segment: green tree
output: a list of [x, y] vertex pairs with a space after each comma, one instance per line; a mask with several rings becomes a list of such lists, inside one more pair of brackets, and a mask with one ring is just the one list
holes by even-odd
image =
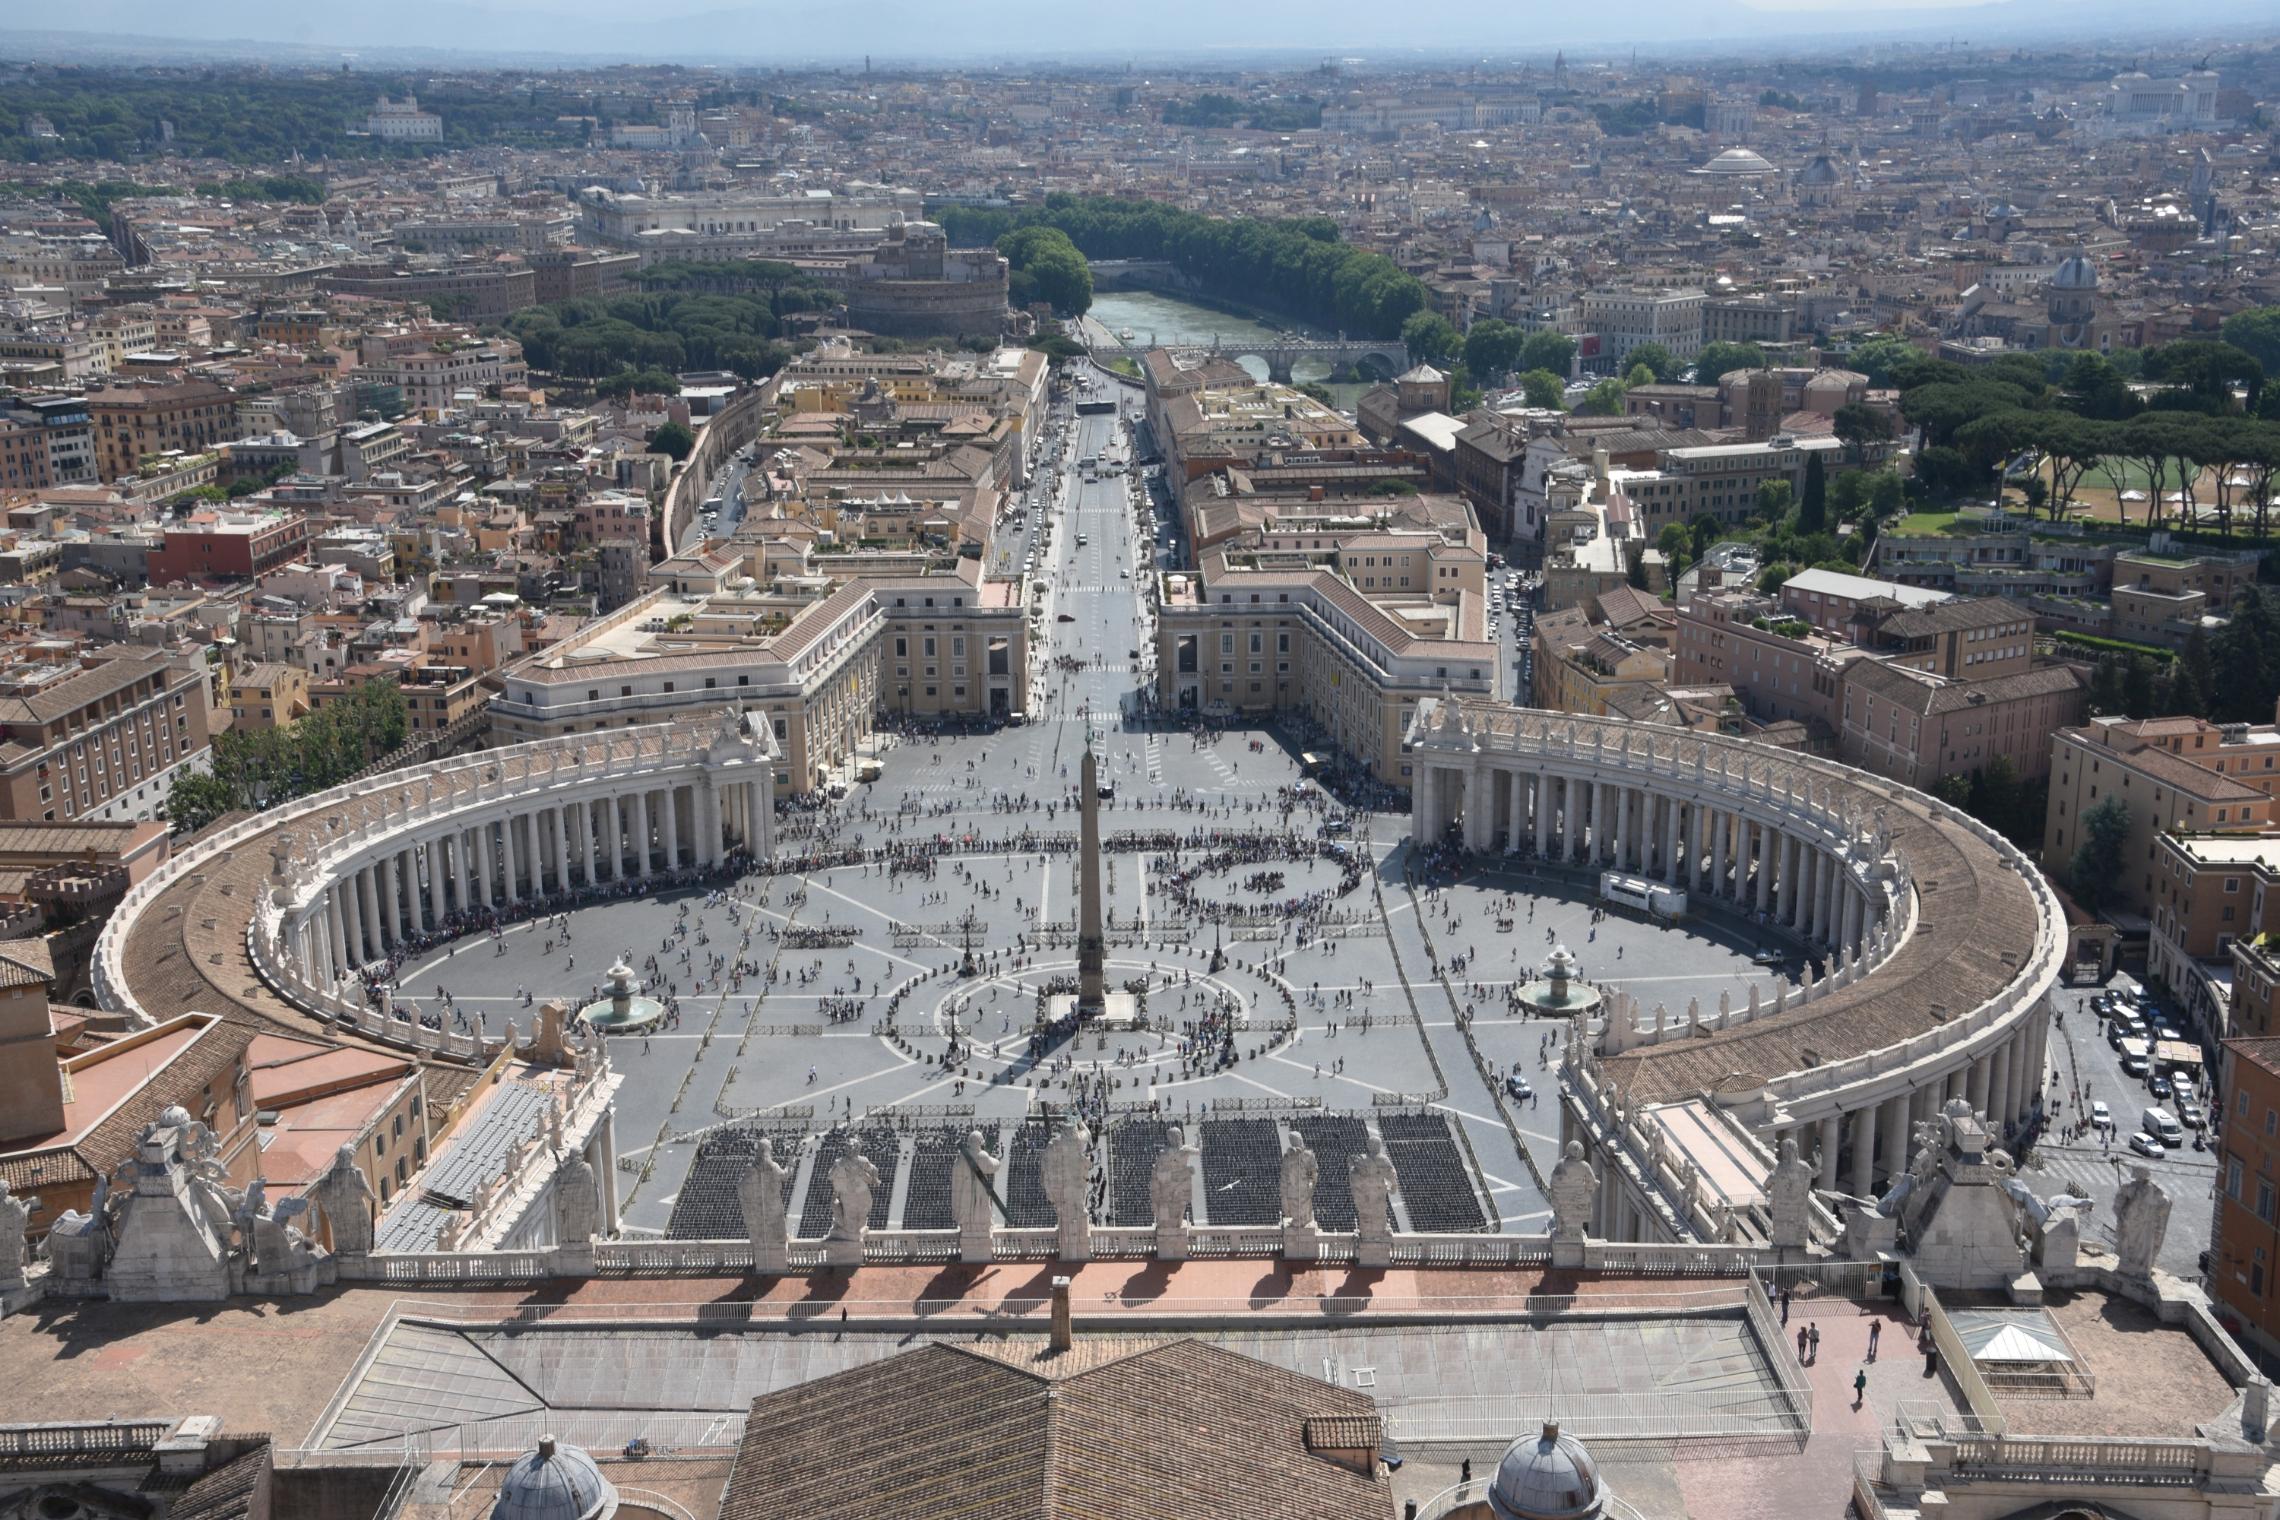
[[1657, 538], [1657, 546], [1664, 558], [1668, 575], [1673, 582], [1692, 562], [1693, 537], [1686, 525], [1673, 522], [1664, 526]]
[[695, 437], [685, 424], [669, 420], [653, 431], [648, 440], [648, 447], [651, 452], [666, 454], [677, 462], [685, 461], [694, 449]]
[[2225, 319], [2221, 334], [2227, 343], [2251, 356], [2267, 375], [2280, 371], [2280, 306], [2264, 306], [2241, 311]]
[[1803, 534], [1813, 534], [1825, 531], [1828, 521], [1828, 494], [1822, 455], [1816, 450], [1808, 459], [1799, 507], [1798, 529]]
[[1666, 346], [1654, 341], [1634, 347], [1626, 358], [1633, 367], [1645, 366], [1655, 382], [1666, 383], [1675, 378], [1681, 370], [1681, 366]]
[[2133, 653], [2128, 659], [2122, 677], [2122, 706], [2128, 717], [2140, 719], [2153, 716], [2155, 711], [2155, 687], [2156, 669], [2149, 656]]
[[1517, 377], [1527, 405], [1534, 408], [1559, 409], [1564, 403], [1564, 384], [1560, 377], [1547, 370], [1532, 369], [1523, 372]]
[[1506, 373], [1518, 359], [1524, 336], [1519, 330], [1496, 318], [1484, 318], [1473, 323], [1464, 336], [1463, 355], [1465, 366], [1476, 375], [1487, 378]]
[[1416, 362], [1445, 366], [1459, 349], [1459, 338], [1453, 326], [1436, 312], [1418, 311], [1407, 318], [1402, 325], [1400, 335], [1409, 356]]
[[1903, 367], [1925, 357], [1922, 350], [1906, 340], [1897, 336], [1877, 335], [1855, 344], [1844, 358], [1846, 366], [1867, 376], [1872, 384], [1879, 387], [1891, 384], [1895, 373]]
[[1764, 368], [1767, 361], [1762, 349], [1753, 343], [1742, 343], [1720, 340], [1705, 344], [1697, 354], [1694, 365], [1696, 384], [1714, 385], [1725, 375], [1736, 370]]
[[1831, 419], [1834, 435], [1845, 445], [1848, 461], [1858, 466], [1865, 458], [1866, 444], [1887, 440], [1892, 432], [1888, 413], [1864, 403], [1852, 402], [1839, 407]]
[[2068, 867], [2069, 884], [2077, 902], [2087, 911], [2095, 912], [2109, 897], [2122, 875], [2124, 851], [2130, 826], [2129, 810], [2118, 794], [2111, 794], [2080, 814], [2081, 835]]
[[1627, 389], [1656, 384], [1657, 378], [1653, 370], [1645, 364], [1634, 364], [1624, 376], [1624, 383]]
[[1522, 343], [1516, 364], [1524, 370], [1544, 370], [1564, 378], [1571, 374], [1578, 345], [1575, 339], [1559, 332], [1546, 329], [1529, 333]]
[[1622, 380], [1610, 377], [1597, 383], [1573, 409], [1576, 415], [1593, 416], [1615, 416], [1623, 414], [1626, 383]]
[[1793, 505], [1794, 493], [1787, 480], [1773, 479], [1762, 483], [1754, 495], [1753, 515], [1771, 528], [1779, 528]]
[[2093, 667], [2088, 693], [2088, 703], [2092, 715], [2117, 716], [2123, 713], [2124, 702], [2121, 661], [2110, 652], [2099, 655]]
[[1074, 318], [1088, 310], [1093, 298], [1093, 282], [1089, 263], [1064, 231], [1052, 226], [1032, 225], [1009, 230], [995, 241], [998, 251], [1006, 257], [1009, 269], [1009, 300], [1023, 307], [1035, 301], [1046, 302], [1059, 317]]

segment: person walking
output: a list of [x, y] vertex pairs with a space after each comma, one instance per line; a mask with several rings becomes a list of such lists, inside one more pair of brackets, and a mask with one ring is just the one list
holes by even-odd
[[1853, 1408], [1858, 1411], [1863, 1405], [1865, 1394], [1865, 1389], [1868, 1381], [1865, 1366], [1856, 1371], [1856, 1376], [1854, 1381], [1855, 1397]]
[[1867, 1360], [1872, 1362], [1876, 1360], [1878, 1353], [1882, 1320], [1872, 1320], [1869, 1332], [1867, 1354]]
[[1818, 1351], [1820, 1335], [1816, 1323], [1808, 1326], [1808, 1333], [1809, 1363], [1817, 1365]]

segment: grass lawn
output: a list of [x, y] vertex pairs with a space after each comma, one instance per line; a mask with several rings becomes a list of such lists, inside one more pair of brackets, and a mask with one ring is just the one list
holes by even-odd
[[[1883, 531], [1887, 534], [1909, 537], [1924, 537], [1939, 536], [1956, 532], [1958, 513], [1952, 509], [1911, 512], [1889, 523]], [[1975, 526], [1964, 531], [1983, 531]]]
[[1110, 369], [1135, 379], [1142, 378], [1138, 363], [1129, 356], [1120, 354], [1108, 359], [1107, 364]]

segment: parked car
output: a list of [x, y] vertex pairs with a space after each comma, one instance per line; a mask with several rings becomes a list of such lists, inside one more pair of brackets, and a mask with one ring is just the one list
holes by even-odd
[[2142, 1131], [2132, 1133], [2129, 1139], [2129, 1147], [2133, 1152], [2150, 1158], [2166, 1156], [2167, 1151], [2162, 1142]]
[[2166, 1099], [2171, 1096], [2171, 1085], [2166, 1073], [2155, 1072], [2150, 1075], [2147, 1084], [2149, 1092], [2157, 1099]]
[[1532, 1095], [1532, 1087], [1520, 1074], [1515, 1073], [1508, 1076], [1505, 1083], [1508, 1094], [1516, 1101], [1527, 1101]]
[[2189, 1129], [2200, 1129], [2206, 1125], [2206, 1114], [2199, 1103], [2186, 1099], [2181, 1099], [2177, 1105], [2177, 1113], [2181, 1123]]
[[2094, 1100], [2091, 1105], [2091, 1118], [2094, 1125], [2103, 1127], [2111, 1125], [2111, 1112], [2107, 1103], [2103, 1100]]

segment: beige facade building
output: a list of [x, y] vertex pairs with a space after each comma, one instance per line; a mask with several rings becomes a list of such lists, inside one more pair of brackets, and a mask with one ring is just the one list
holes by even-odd
[[778, 794], [817, 790], [853, 758], [881, 710], [921, 717], [1006, 718], [1026, 710], [1028, 699], [1027, 625], [1018, 582], [985, 580], [972, 560], [949, 571], [857, 578], [822, 591], [763, 590], [737, 559], [723, 557], [702, 583], [686, 578], [654, 590], [536, 655], [506, 667], [490, 711], [490, 734], [501, 743], [647, 724], [734, 707], [765, 712], [776, 735]]
[[2269, 791], [2246, 778], [2280, 776], [2273, 763], [2280, 754], [2280, 731], [2268, 726], [2229, 732], [2193, 717], [2146, 719], [2096, 718], [2086, 726], [2061, 729], [2051, 737], [2050, 794], [2041, 859], [2048, 870], [2063, 876], [2081, 840], [2081, 817], [2104, 800], [2119, 797], [2130, 812], [2120, 876], [2106, 886], [2111, 907], [2151, 916], [2155, 903], [2163, 833], [2258, 830], [2271, 823], [2273, 802]]

